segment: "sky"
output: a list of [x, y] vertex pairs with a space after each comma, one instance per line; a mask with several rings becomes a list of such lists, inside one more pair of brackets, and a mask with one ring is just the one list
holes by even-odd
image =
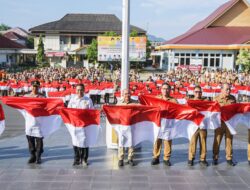
[[[131, 4], [130, 6], [131, 10], [130, 21], [131, 24], [142, 28], [148, 31], [149, 34], [164, 38], [166, 40], [170, 39], [184, 33], [199, 21], [202, 20], [210, 14], [217, 8], [229, 0], [130, 0]], [[122, 0], [0, 0], [1, 4], [0, 9], [0, 22], [8, 25], [12, 27], [21, 27], [27, 30], [38, 25], [58, 20], [68, 13], [101, 13], [114, 14], [122, 20]]]

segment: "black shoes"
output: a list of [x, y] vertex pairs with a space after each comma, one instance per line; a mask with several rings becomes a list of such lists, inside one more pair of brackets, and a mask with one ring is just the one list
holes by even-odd
[[188, 166], [193, 166], [194, 164], [193, 160], [188, 160]]
[[131, 166], [135, 166], [135, 164], [133, 160], [131, 159], [132, 160], [128, 160], [128, 164]]
[[158, 165], [160, 163], [159, 159], [153, 158], [152, 162], [151, 160], [151, 165]]
[[214, 159], [212, 163], [214, 165], [218, 165], [218, 160], [216, 159]]
[[207, 167], [209, 165], [207, 161], [205, 160], [203, 161], [199, 161], [200, 165], [200, 166], [205, 167]]
[[231, 160], [227, 160], [227, 164], [230, 166], [235, 166], [237, 164]]
[[31, 154], [31, 156], [29, 160], [28, 159], [28, 164], [31, 164], [36, 162], [36, 156], [33, 154]]
[[124, 161], [123, 160], [119, 160], [118, 162], [118, 166], [121, 167], [125, 166], [124, 165]]
[[168, 160], [163, 160], [164, 165], [167, 166], [171, 166], [171, 162]]

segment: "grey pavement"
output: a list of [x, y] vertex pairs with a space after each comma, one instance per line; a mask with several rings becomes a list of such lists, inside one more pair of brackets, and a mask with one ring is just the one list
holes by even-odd
[[24, 120], [18, 112], [8, 107], [4, 106], [6, 117], [6, 130], [0, 139], [0, 190], [11, 190], [15, 189], [19, 190], [28, 189], [45, 190], [58, 189], [64, 190], [99, 189], [112, 189], [116, 190], [123, 189], [139, 190], [156, 189], [172, 190], [205, 189], [250, 189], [250, 168], [247, 161], [247, 143], [246, 138], [247, 134], [247, 130], [243, 128], [238, 130], [239, 133], [234, 140], [234, 159], [239, 163], [234, 167], [228, 167], [225, 161], [224, 140], [221, 147], [221, 156], [219, 166], [211, 166], [213, 135], [213, 131], [209, 131], [208, 140], [208, 154], [207, 159], [210, 164], [208, 168], [201, 168], [198, 162], [198, 150], [196, 156], [195, 165], [192, 167], [187, 167], [188, 141], [184, 139], [178, 139], [173, 141], [171, 162], [172, 161], [173, 166], [167, 167], [162, 164], [155, 166], [150, 165], [152, 154], [152, 144], [147, 142], [142, 144], [142, 148], [137, 150], [135, 156], [136, 166], [132, 167], [126, 165], [121, 170], [117, 166], [117, 151], [113, 150], [107, 149], [105, 145], [105, 127], [103, 130], [103, 134], [99, 139], [98, 145], [90, 149], [89, 166], [73, 167], [73, 150], [70, 136], [65, 127], [63, 127], [51, 136], [44, 140], [45, 151], [42, 157], [42, 165], [26, 164], [29, 156], [26, 139], [24, 133]]

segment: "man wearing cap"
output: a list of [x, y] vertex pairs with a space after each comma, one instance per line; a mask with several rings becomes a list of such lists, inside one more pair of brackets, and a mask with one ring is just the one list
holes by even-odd
[[[26, 137], [28, 141], [30, 155], [30, 159], [28, 161], [29, 164], [33, 163], [40, 164], [41, 164], [41, 156], [43, 152], [43, 137], [37, 137], [26, 135]], [[39, 93], [40, 82], [38, 81], [33, 81], [32, 84], [32, 89], [30, 94], [23, 95], [25, 96], [23, 97], [41, 98], [45, 98], [43, 95]]]
[[[195, 158], [197, 143], [198, 138], [200, 142], [200, 165], [205, 167], [209, 165], [208, 164], [206, 160], [206, 155], [207, 151], [206, 148], [207, 130], [206, 128], [201, 129], [199, 127], [192, 137], [189, 146], [188, 166], [193, 166], [194, 163], [193, 162]], [[202, 89], [200, 86], [196, 86], [194, 89], [194, 96], [193, 100], [205, 100], [205, 98], [202, 98]]]
[[[85, 96], [84, 97], [84, 92], [85, 88], [83, 84], [77, 84], [76, 87], [76, 95], [72, 97], [69, 101], [68, 108], [87, 109], [94, 109], [94, 107], [91, 99]], [[89, 152], [89, 147], [82, 148], [82, 147], [73, 146], [75, 157], [74, 155], [74, 160], [73, 165], [79, 165], [83, 163], [86, 165], [88, 165], [88, 161], [87, 163]]]
[[[170, 158], [171, 156], [172, 144], [172, 140], [168, 140], [156, 139], [156, 141], [154, 145], [153, 152], [153, 158], [151, 162], [151, 165], [156, 165], [160, 163], [159, 159], [161, 151], [162, 146], [162, 142], [163, 140], [164, 148], [164, 154], [163, 163], [167, 166], [171, 166]], [[157, 96], [159, 98], [163, 100], [169, 101], [174, 103], [178, 103], [176, 99], [172, 98], [170, 95], [171, 90], [171, 86], [167, 83], [163, 83], [161, 89], [161, 95]]]
[[[233, 149], [232, 145], [233, 141], [233, 135], [231, 134], [224, 121], [221, 121], [221, 127], [217, 128], [215, 131], [213, 147], [213, 165], [217, 165], [218, 164], [219, 152], [219, 148], [223, 137], [225, 134], [225, 144], [226, 158], [228, 165], [233, 166], [237, 165], [236, 164], [232, 159]], [[234, 96], [230, 94], [231, 90], [230, 86], [228, 83], [224, 83], [222, 86], [221, 93], [220, 95], [214, 98], [214, 100], [218, 102], [221, 105], [219, 106], [223, 106], [231, 104], [236, 103], [236, 100]]]

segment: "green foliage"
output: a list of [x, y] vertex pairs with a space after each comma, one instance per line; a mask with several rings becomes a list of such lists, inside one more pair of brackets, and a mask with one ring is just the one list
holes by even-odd
[[239, 52], [238, 56], [237, 57], [236, 63], [237, 65], [241, 65], [245, 71], [250, 71], [250, 51], [247, 49], [241, 49]]
[[97, 50], [97, 40], [95, 39], [93, 39], [91, 44], [90, 45], [87, 49], [87, 58], [89, 61], [90, 62], [96, 63], [97, 59], [97, 53], [98, 55]]
[[34, 37], [30, 36], [28, 36], [26, 43], [27, 48], [34, 49]]
[[42, 37], [40, 34], [38, 45], [37, 53], [36, 58], [36, 62], [37, 60], [38, 65], [43, 66], [43, 63], [45, 59], [44, 50], [44, 46], [42, 38]]
[[11, 29], [11, 27], [7, 25], [2, 23], [1, 25], [0, 23], [0, 31], [5, 31], [9, 29]]
[[148, 39], [148, 38], [147, 36], [146, 49], [146, 60], [148, 60], [150, 58], [151, 54], [151, 43]]
[[116, 32], [112, 31], [108, 31], [104, 33], [103, 36], [118, 36]]
[[130, 33], [130, 37], [137, 37], [138, 35], [138, 34], [137, 30], [132, 30]]

